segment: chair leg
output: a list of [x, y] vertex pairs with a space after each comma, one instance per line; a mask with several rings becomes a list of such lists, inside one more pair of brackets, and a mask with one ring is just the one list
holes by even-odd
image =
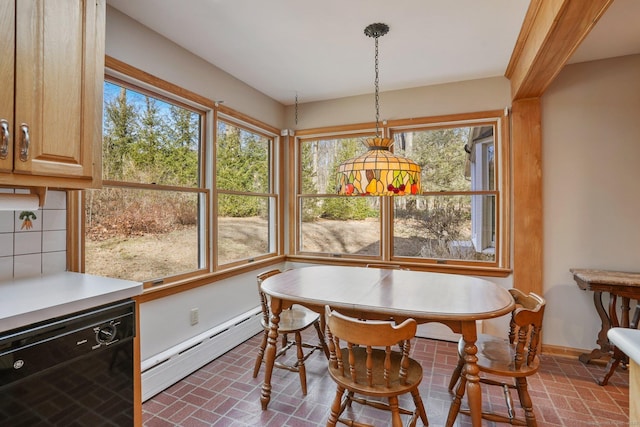
[[521, 405], [524, 410], [526, 422], [528, 427], [537, 427], [537, 423], [535, 415], [533, 409], [533, 404], [527, 389], [527, 383], [526, 378], [522, 377], [516, 379], [516, 387]]
[[461, 374], [458, 384], [449, 412], [446, 424], [447, 427], [451, 427], [454, 423], [460, 410], [461, 402], [466, 390], [466, 383], [467, 381], [465, 376]]
[[324, 352], [327, 359], [328, 360], [330, 356], [328, 347], [326, 343], [325, 337], [323, 332], [321, 329], [320, 323], [321, 322], [317, 321], [313, 323], [318, 336], [319, 341], [319, 345], [322, 347], [323, 351]]
[[451, 378], [449, 383], [448, 390], [451, 391], [453, 390], [460, 377], [462, 369], [464, 365], [464, 361], [463, 359], [459, 357], [458, 363], [452, 374]]
[[348, 391], [348, 398], [346, 401], [346, 407], [350, 407], [352, 406], [352, 402], [354, 399], [354, 392], [352, 391]]
[[424, 426], [429, 426], [428, 420], [422, 399], [417, 388], [411, 391], [411, 392], [417, 412]]
[[306, 374], [306, 370], [304, 362], [304, 357], [302, 341], [301, 335], [300, 331], [295, 333], [295, 338], [297, 350], [297, 357], [298, 361], [297, 363], [297, 367], [299, 374], [302, 392], [306, 397], [307, 391]]
[[260, 369], [263, 359], [268, 337], [268, 332], [264, 331], [262, 340], [255, 363], [253, 374], [253, 378], [256, 378]]
[[335, 397], [331, 407], [331, 412], [328, 420], [326, 426], [328, 427], [332, 427], [336, 426], [339, 417], [341, 412], [342, 401], [342, 397], [344, 393], [345, 389], [338, 385], [337, 388]]
[[621, 362], [625, 357], [624, 353], [620, 350], [617, 347], [613, 346], [613, 354], [607, 364], [605, 368], [605, 374], [602, 379], [597, 380], [597, 383], [602, 386], [606, 386], [610, 378], [613, 374]]
[[398, 396], [390, 396], [388, 399], [390, 411], [391, 411], [392, 423], [392, 427], [403, 427], [402, 420], [400, 416], [399, 407]]

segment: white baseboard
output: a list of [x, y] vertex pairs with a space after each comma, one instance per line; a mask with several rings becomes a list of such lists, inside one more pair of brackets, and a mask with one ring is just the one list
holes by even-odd
[[147, 400], [180, 380], [253, 336], [262, 330], [261, 321], [262, 316], [261, 309], [258, 307], [188, 340], [146, 360], [142, 361], [142, 402]]

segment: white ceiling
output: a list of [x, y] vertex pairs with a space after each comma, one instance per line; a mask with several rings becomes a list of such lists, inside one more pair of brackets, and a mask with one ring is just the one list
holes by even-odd
[[[385, 22], [390, 28], [389, 33], [379, 39], [380, 91], [384, 91], [504, 75], [530, 0], [306, 0], [106, 0], [108, 4], [260, 91], [286, 105], [293, 104], [297, 93], [300, 103], [371, 93], [374, 86], [374, 40], [364, 35], [364, 27], [375, 22]], [[571, 62], [579, 62], [640, 52], [640, 0], [616, 0], [572, 58]]]

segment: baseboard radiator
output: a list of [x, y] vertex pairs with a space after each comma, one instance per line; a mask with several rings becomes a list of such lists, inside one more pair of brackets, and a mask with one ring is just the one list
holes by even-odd
[[148, 359], [142, 361], [142, 401], [144, 402], [243, 342], [250, 338], [262, 330], [261, 322], [262, 314], [261, 309], [258, 307], [243, 314]]

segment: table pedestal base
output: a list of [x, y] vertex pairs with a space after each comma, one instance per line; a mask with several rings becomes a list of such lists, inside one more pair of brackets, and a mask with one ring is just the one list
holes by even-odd
[[594, 304], [597, 312], [601, 320], [601, 328], [598, 337], [597, 343], [601, 347], [593, 349], [590, 353], [584, 353], [579, 356], [579, 360], [583, 363], [587, 364], [592, 360], [599, 359], [609, 355], [610, 358], [605, 368], [605, 375], [596, 382], [602, 386], [606, 385], [618, 366], [622, 365], [623, 369], [626, 369], [628, 364], [628, 356], [609, 342], [607, 335], [608, 330], [613, 327], [622, 327], [636, 329], [640, 318], [640, 305], [637, 303], [633, 319], [629, 321], [630, 301], [630, 297], [626, 296], [621, 296], [621, 304], [620, 311], [622, 320], [619, 322], [617, 303], [617, 293], [609, 292], [609, 305], [608, 310], [605, 310], [602, 298], [602, 291], [594, 291]]

